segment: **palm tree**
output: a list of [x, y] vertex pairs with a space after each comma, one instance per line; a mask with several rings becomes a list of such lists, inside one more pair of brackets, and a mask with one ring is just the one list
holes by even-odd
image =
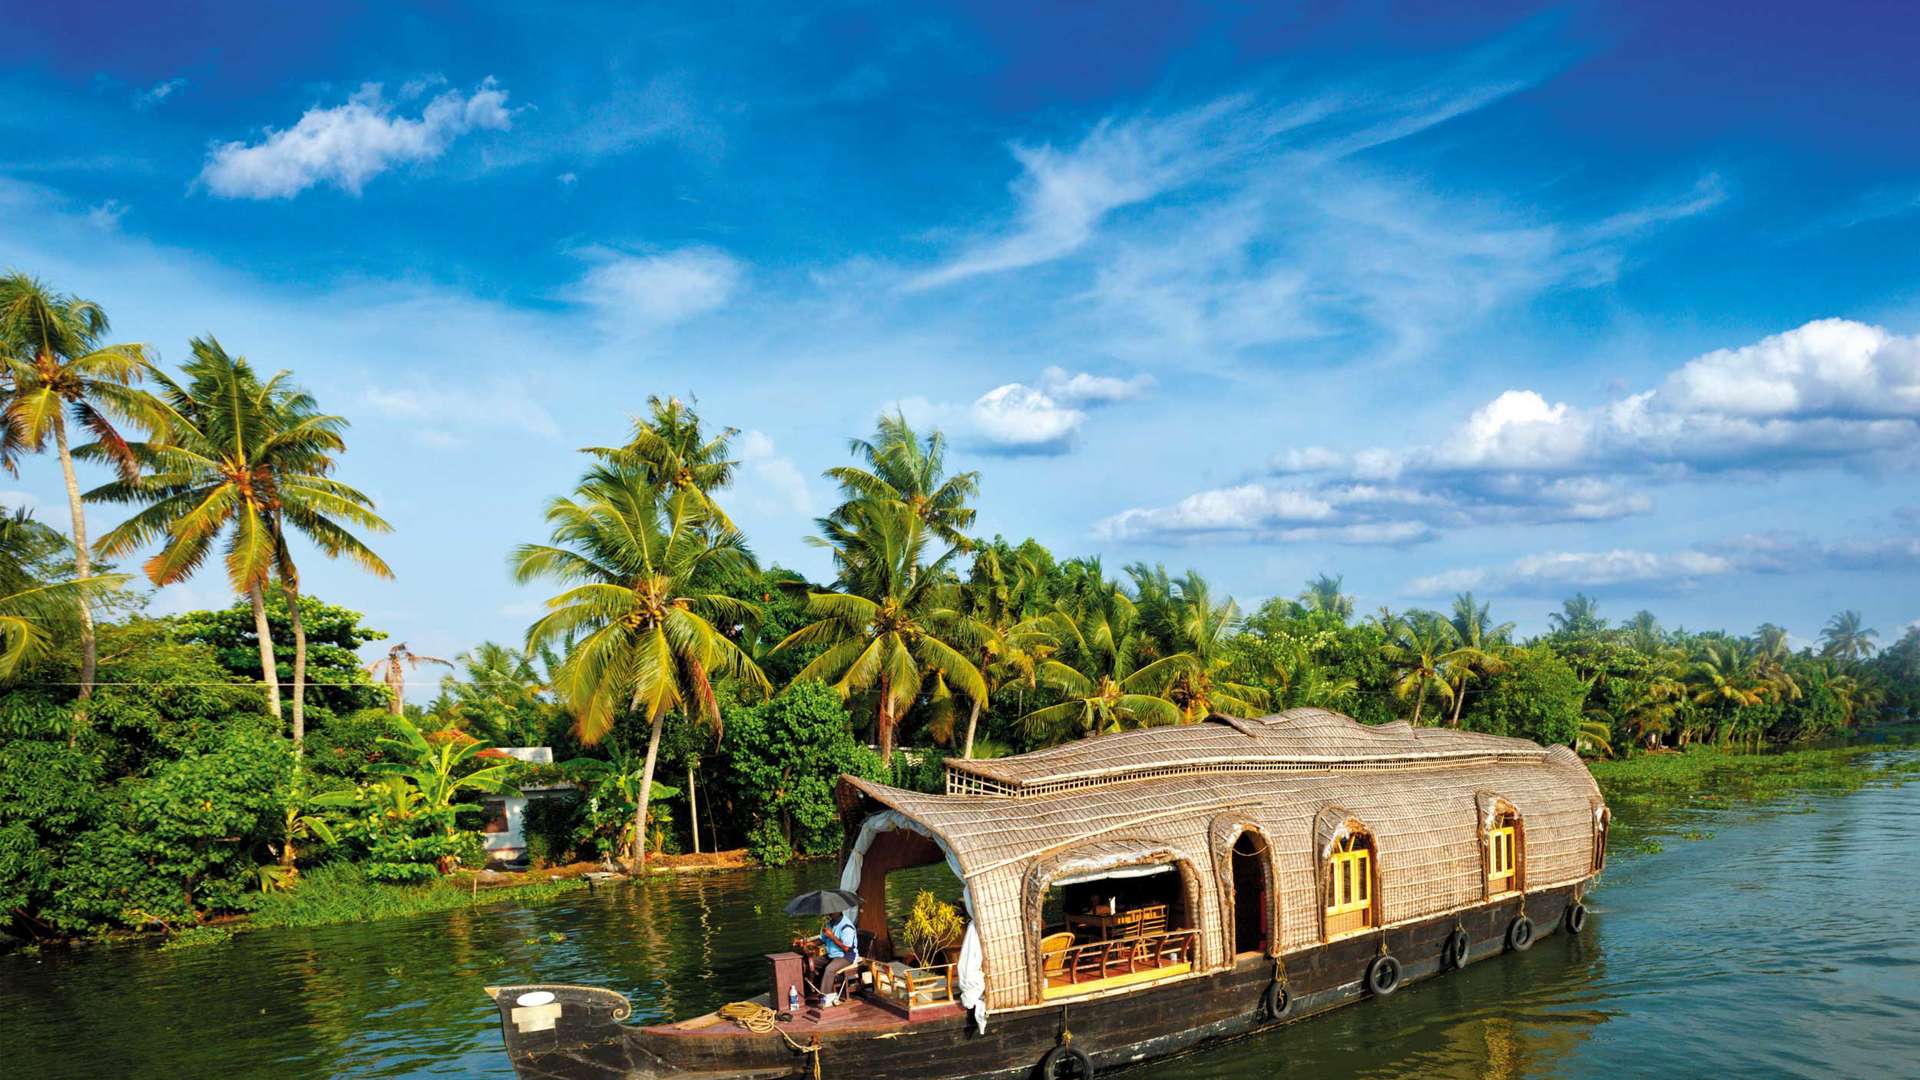
[[[551, 649], [543, 649], [536, 655], [488, 640], [457, 656], [465, 677], [448, 674], [442, 679], [440, 696], [432, 710], [453, 720], [460, 727], [498, 745], [534, 745], [543, 738], [550, 709], [551, 674], [561, 662]], [[543, 675], [534, 660], [541, 660], [549, 674]]]
[[1827, 623], [1822, 632], [1822, 638], [1825, 643], [1823, 655], [1848, 662], [1855, 662], [1870, 656], [1877, 648], [1874, 641], [1878, 636], [1877, 631], [1863, 627], [1861, 614], [1857, 611], [1847, 610], [1834, 615]]
[[1299, 596], [1299, 600], [1308, 610], [1322, 612], [1335, 616], [1343, 623], [1349, 621], [1354, 613], [1355, 607], [1353, 597], [1342, 593], [1343, 576], [1331, 576], [1323, 573], [1308, 582], [1305, 589]]
[[1419, 725], [1426, 696], [1430, 690], [1437, 692], [1445, 703], [1452, 703], [1455, 693], [1442, 658], [1458, 640], [1451, 624], [1437, 614], [1430, 612], [1417, 612], [1399, 623], [1397, 636], [1382, 647], [1382, 654], [1396, 669], [1392, 692], [1403, 701], [1411, 695], [1417, 701], [1411, 723]]
[[1508, 650], [1508, 640], [1515, 627], [1513, 622], [1491, 625], [1490, 604], [1478, 603], [1470, 592], [1456, 595], [1451, 623], [1458, 644], [1440, 658], [1441, 664], [1451, 675], [1454, 688], [1453, 709], [1449, 725], [1458, 728], [1464, 703], [1466, 682], [1477, 675], [1494, 676], [1506, 671], [1507, 665], [1501, 654]]
[[676, 398], [662, 399], [655, 395], [648, 399], [650, 418], [634, 420], [632, 435], [624, 446], [587, 448], [587, 452], [604, 460], [643, 467], [652, 483], [664, 491], [687, 491], [700, 500], [711, 519], [728, 529], [735, 526], [712, 498], [712, 493], [730, 485], [738, 462], [728, 457], [731, 440], [738, 434], [738, 429], [727, 427], [711, 438], [705, 436], [700, 419], [693, 409]]
[[972, 699], [987, 697], [986, 679], [963, 650], [972, 636], [958, 607], [957, 589], [946, 567], [961, 551], [956, 545], [928, 563], [925, 557], [936, 527], [901, 502], [879, 501], [844, 506], [844, 527], [835, 531], [834, 556], [841, 569], [838, 592], [809, 592], [806, 612], [813, 620], [775, 646], [775, 652], [792, 647], [822, 646], [824, 650], [800, 671], [796, 678], [829, 680], [842, 698], [877, 687], [876, 734], [883, 762], [890, 765], [896, 727], [913, 705], [930, 674]]
[[1165, 688], [1185, 665], [1185, 658], [1163, 657], [1138, 667], [1134, 660], [1140, 653], [1135, 605], [1116, 589], [1111, 604], [1091, 608], [1077, 615], [1063, 604], [1045, 618], [1045, 624], [1061, 649], [1061, 658], [1044, 660], [1036, 666], [1036, 682], [1066, 696], [1060, 703], [1031, 711], [1021, 719], [1029, 734], [1055, 741], [1071, 730], [1087, 737], [1132, 728], [1178, 724], [1184, 719], [1180, 708], [1165, 694]]
[[387, 656], [367, 666], [367, 670], [371, 676], [384, 682], [389, 692], [389, 713], [395, 716], [402, 716], [406, 675], [407, 670], [418, 670], [422, 664], [437, 664], [453, 669], [453, 662], [439, 657], [413, 653], [405, 642], [394, 645], [389, 650]]
[[[1701, 642], [1700, 652], [1689, 673], [1693, 702], [1700, 707], [1713, 710], [1724, 722], [1730, 712], [1762, 703], [1775, 688], [1755, 667], [1752, 645], [1736, 639], [1708, 640]], [[1729, 724], [1717, 720], [1714, 730], [1721, 735], [1730, 731]]]
[[1605, 621], [1599, 616], [1597, 600], [1582, 593], [1577, 593], [1574, 597], [1564, 600], [1562, 612], [1549, 614], [1549, 620], [1557, 634], [1567, 635], [1595, 633], [1605, 628]]
[[85, 586], [92, 573], [84, 509], [69, 444], [68, 417], [90, 433], [125, 482], [137, 476], [136, 458], [114, 425], [114, 418], [148, 427], [153, 421], [147, 398], [132, 388], [150, 369], [140, 344], [101, 344], [110, 322], [98, 303], [51, 290], [46, 284], [21, 272], [0, 275], [0, 368], [8, 387], [0, 415], [0, 459], [11, 472], [16, 451], [42, 452], [50, 436], [62, 469], [69, 505], [78, 586], [67, 598], [78, 607], [81, 666], [78, 696], [82, 702], [91, 697], [98, 661], [91, 601], [98, 591]]
[[1128, 565], [1127, 572], [1134, 584], [1143, 637], [1140, 647], [1144, 658], [1166, 658], [1175, 662], [1163, 669], [1168, 680], [1163, 692], [1179, 706], [1186, 721], [1203, 720], [1217, 712], [1243, 717], [1254, 715], [1269, 705], [1269, 695], [1260, 688], [1226, 680], [1223, 676], [1231, 664], [1225, 648], [1238, 622], [1238, 606], [1231, 598], [1216, 606], [1210, 599], [1210, 585], [1194, 570], [1177, 579], [1170, 576], [1163, 565], [1147, 566], [1144, 562]]
[[125, 583], [126, 575], [102, 575], [83, 580], [43, 580], [40, 568], [67, 549], [67, 540], [54, 530], [33, 520], [29, 511], [21, 509], [0, 517], [0, 683], [13, 678], [25, 664], [44, 656], [55, 633], [70, 631], [78, 601], [85, 601]]
[[965, 552], [973, 544], [964, 531], [971, 526], [977, 513], [966, 502], [978, 493], [980, 476], [976, 470], [945, 477], [946, 438], [937, 429], [921, 439], [898, 411], [892, 416], [881, 415], [872, 439], [850, 439], [850, 451], [864, 458], [868, 468], [845, 466], [828, 469], [826, 475], [839, 483], [848, 500], [820, 524], [830, 543], [837, 546], [846, 540], [845, 531], [856, 526], [851, 508], [871, 502], [900, 503], [944, 543]]
[[[163, 546], [143, 567], [158, 587], [187, 579], [205, 562], [218, 535], [231, 530], [224, 557], [230, 586], [251, 601], [270, 711], [277, 720], [282, 714], [279, 682], [263, 588], [277, 573], [287, 593], [296, 638], [294, 736], [296, 753], [304, 735], [304, 628], [299, 615], [297, 576], [287, 545], [289, 525], [330, 556], [346, 557], [379, 576], [392, 576], [385, 563], [349, 532], [347, 525], [382, 532], [389, 528], [364, 494], [327, 476], [343, 446], [343, 418], [318, 413], [311, 398], [288, 385], [284, 370], [262, 383], [244, 357], [231, 356], [211, 337], [192, 341], [183, 384], [153, 370], [160, 393], [148, 398], [158, 434], [153, 442], [126, 444], [126, 448], [148, 471], [146, 478], [113, 481], [86, 494], [89, 500], [145, 505], [99, 540], [102, 557], [121, 556], [157, 539]], [[87, 456], [109, 455], [106, 443], [96, 443], [77, 451]]]
[[670, 711], [703, 718], [717, 730], [722, 720], [710, 681], [717, 674], [738, 678], [763, 695], [771, 689], [763, 672], [726, 633], [756, 619], [753, 605], [705, 588], [723, 574], [751, 572], [752, 558], [739, 534], [713, 518], [703, 497], [687, 489], [664, 494], [644, 468], [615, 461], [592, 467], [571, 497], [556, 498], [547, 509], [551, 543], [517, 547], [512, 556], [513, 575], [522, 583], [547, 578], [569, 586], [547, 602], [548, 612], [528, 628], [526, 649], [531, 652], [561, 641], [569, 648], [555, 676], [555, 693], [574, 713], [579, 740], [591, 746], [611, 731], [617, 712], [638, 713], [651, 725], [635, 822], [634, 866], [644, 868], [646, 815], [665, 716]]
[[974, 642], [972, 652], [987, 688], [987, 698], [972, 698], [961, 757], [971, 759], [980, 713], [993, 692], [1015, 680], [1036, 687], [1036, 667], [1051, 651], [1052, 641], [1042, 620], [1020, 618], [1019, 598], [1035, 569], [1016, 554], [1011, 574], [996, 547], [988, 546], [976, 556], [969, 581], [960, 589], [962, 613]]
[[1629, 620], [1621, 624], [1621, 629], [1627, 632], [1629, 645], [1637, 652], [1650, 656], [1660, 652], [1666, 645], [1667, 639], [1652, 611], [1641, 609]]

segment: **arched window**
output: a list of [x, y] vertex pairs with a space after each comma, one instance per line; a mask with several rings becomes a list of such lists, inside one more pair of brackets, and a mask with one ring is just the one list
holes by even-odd
[[1371, 835], [1351, 831], [1335, 842], [1327, 861], [1327, 874], [1324, 892], [1325, 916], [1325, 936], [1329, 939], [1375, 926], [1374, 882], [1375, 864]]

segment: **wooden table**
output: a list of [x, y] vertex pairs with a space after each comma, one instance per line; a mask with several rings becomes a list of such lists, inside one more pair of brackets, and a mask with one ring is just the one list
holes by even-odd
[[1103, 941], [1135, 936], [1143, 923], [1157, 917], [1164, 923], [1168, 908], [1166, 904], [1156, 904], [1111, 914], [1069, 914], [1066, 919], [1069, 929], [1077, 931], [1083, 929], [1088, 930], [1092, 939]]

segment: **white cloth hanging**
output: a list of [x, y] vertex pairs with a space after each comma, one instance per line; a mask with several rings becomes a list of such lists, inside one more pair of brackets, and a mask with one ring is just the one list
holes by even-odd
[[985, 996], [985, 984], [983, 964], [983, 949], [975, 920], [968, 923], [957, 962], [956, 973], [962, 1007], [971, 1010], [980, 1033], [985, 1034], [988, 1011]]

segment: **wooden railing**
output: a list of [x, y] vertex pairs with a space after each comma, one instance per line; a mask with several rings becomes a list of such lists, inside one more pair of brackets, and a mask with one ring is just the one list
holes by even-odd
[[1075, 945], [1060, 952], [1042, 956], [1046, 986], [1053, 987], [1091, 982], [1163, 968], [1192, 964], [1197, 946], [1197, 930], [1178, 929], [1164, 932]]
[[955, 1001], [954, 964], [947, 964], [926, 968], [912, 968], [901, 962], [895, 961], [890, 963], [875, 963], [872, 968], [873, 988], [876, 995], [908, 1010]]

